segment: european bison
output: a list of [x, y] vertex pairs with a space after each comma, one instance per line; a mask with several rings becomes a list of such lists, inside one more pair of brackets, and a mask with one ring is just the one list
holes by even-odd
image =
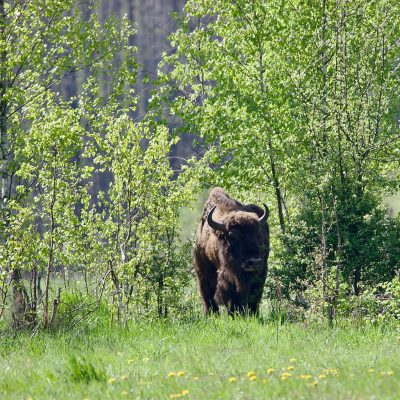
[[214, 188], [205, 204], [204, 211], [196, 235], [196, 240], [194, 254], [194, 264], [200, 293], [206, 314], [211, 311], [218, 312], [220, 306], [225, 305], [231, 315], [235, 312], [243, 313], [247, 310], [256, 315], [261, 298], [268, 268], [267, 263], [269, 252], [269, 227], [267, 221], [269, 213], [268, 207], [264, 204], [265, 212], [259, 206], [252, 204], [245, 205], [233, 199], [221, 188]]

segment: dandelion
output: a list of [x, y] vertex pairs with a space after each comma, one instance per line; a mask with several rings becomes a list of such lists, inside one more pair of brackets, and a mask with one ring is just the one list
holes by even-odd
[[324, 379], [328, 376], [324, 374], [320, 374], [319, 377], [319, 379]]
[[291, 371], [295, 369], [296, 368], [292, 365], [289, 365], [287, 368], [288, 371]]
[[253, 381], [257, 380], [257, 376], [255, 375], [253, 375], [248, 378], [250, 379], [248, 380]]
[[284, 381], [288, 379], [288, 378], [292, 376], [292, 374], [287, 372], [283, 372], [281, 375], [281, 380]]
[[254, 376], [256, 375], [254, 371], [250, 371], [247, 373], [247, 377], [251, 378], [249, 377]]
[[330, 372], [332, 375], [337, 375], [338, 373], [336, 369], [331, 369]]
[[381, 375], [385, 375], [390, 376], [394, 375], [394, 371], [390, 370], [392, 371], [386, 371], [388, 372], [383, 371], [382, 370]]
[[307, 380], [312, 378], [312, 375], [308, 374], [302, 374], [298, 377], [300, 377], [300, 379], [304, 379]]
[[228, 379], [230, 383], [233, 383], [237, 381], [237, 378], [232, 376], [233, 377], [229, 377], [229, 379]]
[[174, 372], [169, 372], [168, 374], [168, 378], [172, 378], [176, 376], [176, 373]]
[[294, 363], [298, 360], [296, 358], [292, 358], [288, 361], [290, 361], [290, 363]]
[[178, 394], [172, 394], [168, 397], [170, 397], [170, 399], [174, 399], [179, 398], [181, 397], [181, 393], [176, 393]]
[[114, 384], [116, 382], [116, 378], [112, 377], [108, 379], [108, 383], [110, 384]]
[[275, 373], [275, 369], [274, 368], [270, 368], [267, 370], [267, 374], [269, 374], [269, 375], [273, 373], [274, 371]]
[[185, 372], [183, 371], [178, 371], [177, 375], [180, 377], [181, 377], [185, 376]]
[[186, 390], [186, 389], [182, 391], [181, 394], [183, 396], [185, 396], [189, 394], [189, 390]]

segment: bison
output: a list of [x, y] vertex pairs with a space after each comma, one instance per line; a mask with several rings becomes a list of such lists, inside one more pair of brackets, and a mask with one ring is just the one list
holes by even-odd
[[245, 205], [233, 199], [221, 188], [213, 188], [205, 204], [203, 214], [197, 231], [194, 252], [194, 266], [197, 277], [198, 287], [206, 313], [212, 311], [217, 313], [220, 306], [225, 306], [230, 314], [248, 312], [258, 314], [258, 308], [262, 295], [268, 268], [267, 264], [269, 252], [269, 227], [267, 221], [269, 213], [268, 207], [264, 204], [265, 210], [254, 204]]

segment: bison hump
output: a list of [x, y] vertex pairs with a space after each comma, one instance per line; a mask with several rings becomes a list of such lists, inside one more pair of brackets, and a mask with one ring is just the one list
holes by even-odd
[[208, 211], [215, 205], [220, 213], [227, 213], [229, 212], [243, 209], [243, 205], [237, 201], [233, 199], [220, 187], [215, 187], [217, 188], [212, 189], [209, 196], [207, 207]]

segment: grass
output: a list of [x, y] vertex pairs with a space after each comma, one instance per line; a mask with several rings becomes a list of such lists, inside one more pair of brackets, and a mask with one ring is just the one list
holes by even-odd
[[0, 398], [12, 399], [185, 399], [398, 399], [400, 391], [400, 346], [398, 325], [356, 328], [350, 326], [332, 328], [299, 324], [266, 324], [250, 319], [231, 319], [223, 317], [183, 322], [162, 321], [134, 323], [126, 329], [97, 327], [87, 331], [78, 329], [65, 333], [13, 334], [2, 331], [0, 344]]

